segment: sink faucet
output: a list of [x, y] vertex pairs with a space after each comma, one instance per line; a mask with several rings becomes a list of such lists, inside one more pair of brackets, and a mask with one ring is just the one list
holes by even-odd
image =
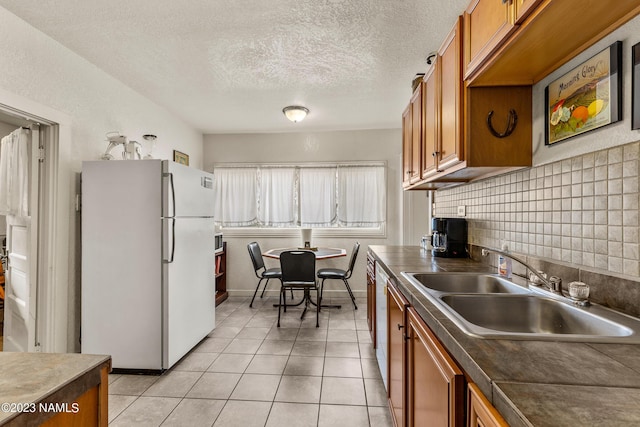
[[537, 270], [532, 267], [523, 260], [518, 258], [507, 252], [501, 250], [489, 248], [482, 248], [481, 252], [482, 256], [486, 256], [492, 252], [509, 258], [521, 264], [539, 279], [544, 286], [550, 291], [556, 294], [562, 295], [562, 279], [556, 276], [552, 276], [548, 279]]

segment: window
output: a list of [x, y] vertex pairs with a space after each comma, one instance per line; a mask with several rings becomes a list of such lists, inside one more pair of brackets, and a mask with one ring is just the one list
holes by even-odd
[[380, 228], [384, 226], [386, 207], [386, 186], [385, 167], [383, 163], [369, 164], [324, 164], [295, 166], [289, 165], [269, 165], [247, 166], [218, 165], [214, 167], [215, 221], [224, 227], [296, 228], [300, 227], [315, 228]]

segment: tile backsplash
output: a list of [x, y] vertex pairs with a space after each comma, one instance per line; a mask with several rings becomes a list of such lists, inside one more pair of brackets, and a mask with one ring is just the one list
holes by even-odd
[[469, 223], [469, 243], [497, 248], [506, 242], [515, 253], [557, 261], [602, 272], [623, 275], [635, 280], [640, 279], [639, 164], [640, 142], [627, 144], [451, 188], [437, 191], [434, 200], [434, 216], [457, 217], [457, 206], [466, 205], [466, 217]]

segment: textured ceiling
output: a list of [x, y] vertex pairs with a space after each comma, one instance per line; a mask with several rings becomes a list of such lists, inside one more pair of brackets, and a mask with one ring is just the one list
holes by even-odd
[[[424, 72], [426, 54], [437, 49], [470, 0], [226, 0], [185, 0], [112, 0], [99, 2], [75, 0], [0, 0], [0, 5], [151, 100], [163, 106], [204, 133], [266, 132], [398, 128], [401, 122], [400, 116], [410, 97], [410, 83], [416, 72]], [[305, 121], [293, 125], [281, 113], [282, 107], [300, 103], [311, 110]]]

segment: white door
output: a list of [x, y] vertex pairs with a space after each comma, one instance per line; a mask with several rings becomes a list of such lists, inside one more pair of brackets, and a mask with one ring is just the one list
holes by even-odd
[[28, 194], [29, 206], [28, 215], [22, 216], [7, 215], [7, 244], [8, 266], [5, 276], [4, 340], [3, 351], [35, 351], [37, 346], [36, 339], [37, 291], [37, 261], [38, 187], [39, 171], [38, 150], [39, 132], [35, 126], [29, 133], [30, 138], [26, 139], [29, 146], [28, 154], [29, 158], [28, 184], [24, 187]]

